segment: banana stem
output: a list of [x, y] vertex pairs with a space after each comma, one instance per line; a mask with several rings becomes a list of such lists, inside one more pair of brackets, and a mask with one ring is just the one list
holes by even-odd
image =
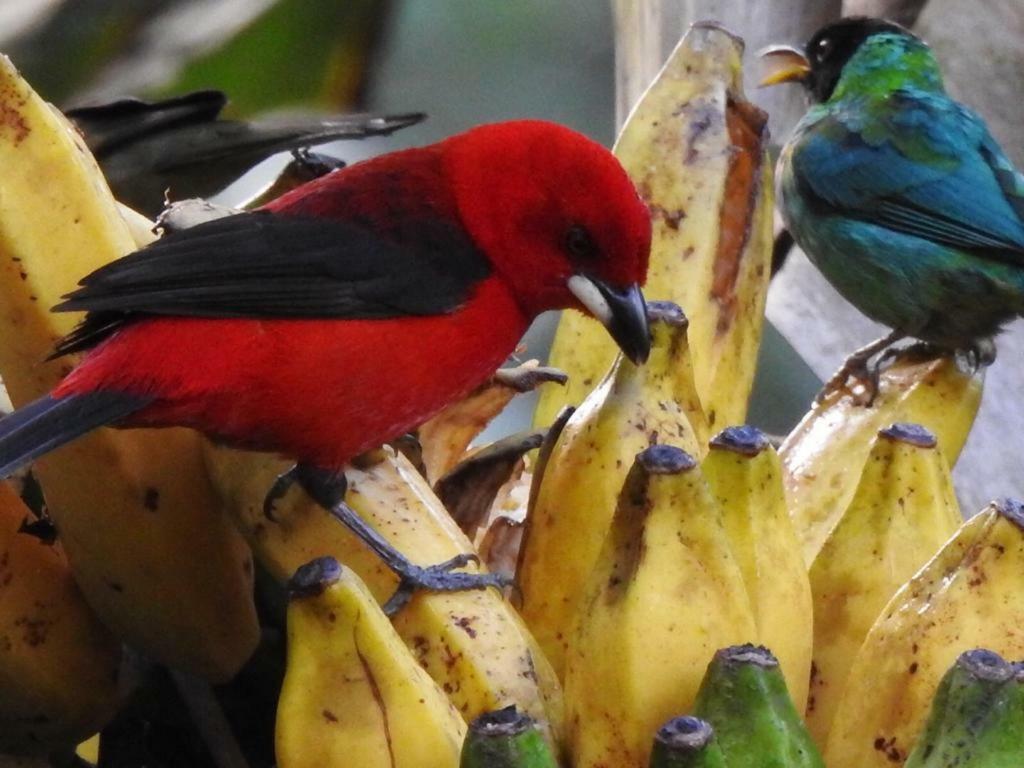
[[995, 503], [998, 513], [1003, 517], [1014, 524], [1024, 532], [1024, 501], [1017, 499], [1008, 497], [997, 500]]
[[249, 764], [243, 753], [225, 716], [208, 683], [194, 676], [181, 672], [172, 670], [171, 675], [197, 729], [201, 735], [216, 765], [220, 768], [249, 768]]
[[714, 733], [710, 724], [696, 717], [685, 716], [672, 719], [659, 729], [655, 737], [649, 768], [724, 768], [725, 764], [723, 754], [714, 739]]

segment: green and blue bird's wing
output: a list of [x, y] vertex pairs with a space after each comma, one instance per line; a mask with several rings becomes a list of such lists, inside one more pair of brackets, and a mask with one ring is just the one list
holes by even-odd
[[1024, 176], [1017, 172], [976, 114], [941, 94], [905, 89], [890, 94], [886, 99], [826, 105], [812, 113], [792, 151], [791, 168], [800, 191], [816, 209], [861, 220], [997, 260], [1024, 266]]

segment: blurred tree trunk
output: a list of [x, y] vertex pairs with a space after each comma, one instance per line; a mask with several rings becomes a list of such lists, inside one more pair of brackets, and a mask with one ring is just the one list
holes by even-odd
[[[613, 0], [616, 54], [616, 122], [619, 127], [689, 25], [698, 20], [715, 20], [745, 39], [745, 90], [749, 98], [770, 112], [773, 136], [784, 136], [804, 111], [806, 102], [799, 88], [756, 89], [759, 67], [755, 57], [760, 48], [773, 43], [801, 44], [820, 25], [838, 16], [841, 0], [681, 0]], [[765, 325], [748, 419], [762, 428], [775, 433], [787, 432], [804, 413], [821, 381], [802, 359], [797, 350], [769, 321]]]
[[717, 19], [746, 40], [745, 87], [750, 99], [769, 112], [770, 118], [769, 127], [775, 143], [780, 143], [806, 110], [806, 100], [800, 89], [793, 87], [756, 89], [759, 70], [756, 59], [757, 52], [767, 45], [783, 43], [801, 46], [820, 26], [840, 16], [842, 1], [838, 0], [683, 0], [680, 4], [685, 25], [699, 19]]
[[948, 90], [954, 96], [982, 114], [993, 134], [1018, 167], [1024, 167], [1024, 43], [1024, 2], [1020, 0], [982, 0], [966, 3], [961, 0], [930, 0], [918, 20], [915, 31], [928, 41], [941, 63]]
[[672, 0], [614, 0], [616, 24], [627, 30], [635, 30], [635, 34], [619, 34], [616, 38], [617, 61], [629, 61], [629, 66], [616, 65], [620, 75], [617, 84], [617, 124], [621, 125], [630, 108], [659, 69], [681, 35], [692, 22], [699, 20], [717, 20], [746, 41], [746, 88], [749, 97], [770, 114], [772, 136], [782, 137], [790, 130], [806, 107], [804, 98], [797, 88], [756, 89], [757, 72], [756, 52], [767, 45], [777, 43], [802, 44], [819, 26], [840, 15], [842, 0]]
[[843, 16], [871, 16], [884, 18], [894, 21], [907, 27], [912, 27], [926, 4], [927, 0], [846, 0], [843, 4]]

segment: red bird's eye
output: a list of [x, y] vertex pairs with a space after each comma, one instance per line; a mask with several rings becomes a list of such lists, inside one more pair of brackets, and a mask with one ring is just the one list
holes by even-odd
[[596, 244], [587, 229], [583, 225], [575, 224], [567, 230], [565, 238], [565, 246], [566, 250], [574, 259], [585, 260], [592, 260], [596, 258], [598, 254], [598, 250]]

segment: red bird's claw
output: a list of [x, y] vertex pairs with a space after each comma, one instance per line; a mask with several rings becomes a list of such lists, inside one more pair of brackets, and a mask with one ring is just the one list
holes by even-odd
[[449, 571], [466, 566], [468, 563], [480, 564], [480, 559], [478, 555], [474, 553], [462, 553], [441, 563], [431, 567], [431, 569], [436, 569], [440, 571]]
[[265, 519], [276, 524], [278, 522], [274, 510], [274, 506], [277, 499], [271, 497], [269, 493], [265, 498], [263, 504], [263, 514]]
[[263, 504], [263, 513], [265, 518], [272, 522], [278, 522], [274, 512], [274, 507], [277, 502], [286, 495], [292, 484], [296, 482], [298, 474], [298, 465], [292, 467], [277, 477], [265, 496]]
[[411, 565], [400, 573], [400, 583], [394, 595], [384, 604], [383, 609], [387, 615], [392, 616], [402, 609], [409, 601], [416, 591], [447, 592], [484, 589], [491, 587], [502, 590], [506, 587], [514, 585], [514, 577], [500, 573], [476, 573], [456, 572], [451, 569], [464, 566], [470, 562], [479, 562], [479, 558], [474, 554], [462, 554], [442, 563], [426, 567]]

